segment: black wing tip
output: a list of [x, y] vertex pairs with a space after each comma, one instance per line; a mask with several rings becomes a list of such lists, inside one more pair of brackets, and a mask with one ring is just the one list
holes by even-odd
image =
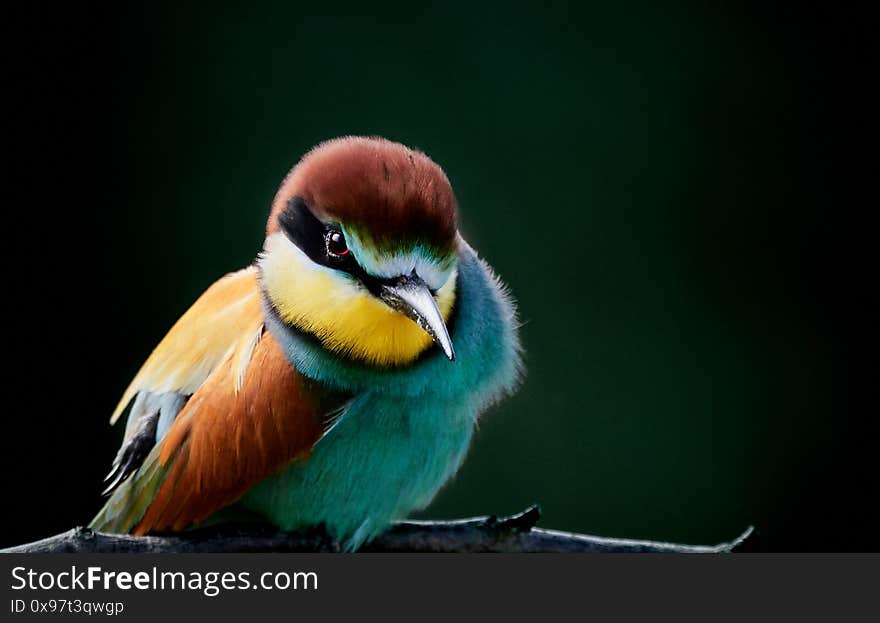
[[136, 470], [137, 466], [132, 465], [132, 461], [127, 461], [124, 466], [121, 462], [115, 462], [109, 474], [104, 478], [104, 482], [111, 481], [101, 493], [102, 496], [106, 497], [110, 496], [129, 475]]

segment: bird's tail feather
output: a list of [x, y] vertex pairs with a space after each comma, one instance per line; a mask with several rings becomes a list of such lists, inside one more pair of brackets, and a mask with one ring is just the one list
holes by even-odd
[[96, 531], [120, 534], [131, 533], [142, 519], [163, 481], [168, 470], [168, 465], [162, 465], [158, 459], [159, 449], [158, 444], [150, 452], [139, 469], [116, 489], [89, 525], [90, 528]]

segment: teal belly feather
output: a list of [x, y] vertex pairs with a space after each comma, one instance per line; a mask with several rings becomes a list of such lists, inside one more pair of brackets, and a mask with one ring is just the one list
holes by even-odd
[[267, 327], [283, 346], [291, 363], [303, 374], [334, 391], [344, 391], [354, 396], [340, 417], [315, 446], [307, 460], [297, 461], [253, 487], [241, 500], [242, 507], [262, 515], [286, 531], [322, 525], [349, 549], [355, 549], [381, 532], [391, 522], [427, 505], [462, 464], [479, 414], [515, 386], [520, 370], [520, 353], [514, 305], [489, 267], [463, 241], [458, 260], [458, 288], [451, 334], [457, 357], [451, 362], [435, 347], [404, 368], [378, 369], [359, 365], [330, 354], [312, 339], [292, 331], [267, 309]]

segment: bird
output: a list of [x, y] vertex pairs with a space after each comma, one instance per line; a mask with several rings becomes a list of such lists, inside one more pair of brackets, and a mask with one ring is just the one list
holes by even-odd
[[443, 169], [423, 152], [379, 136], [345, 136], [320, 143], [305, 154], [283, 180], [270, 207], [264, 244], [252, 265], [218, 279], [190, 306], [153, 350], [123, 394], [110, 420], [112, 425], [127, 414], [123, 440], [107, 478], [106, 501], [89, 526], [96, 531], [139, 535], [185, 531], [246, 515], [288, 532], [321, 527], [347, 551], [356, 551], [399, 520], [426, 506], [461, 467], [481, 414], [520, 385], [523, 369], [516, 305], [508, 288], [460, 234], [457, 198]]

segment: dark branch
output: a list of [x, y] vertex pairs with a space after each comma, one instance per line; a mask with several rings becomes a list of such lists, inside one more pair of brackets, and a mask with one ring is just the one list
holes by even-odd
[[[533, 506], [518, 514], [502, 518], [494, 516], [450, 521], [418, 521], [398, 523], [360, 550], [367, 552], [651, 552], [678, 553], [727, 553], [740, 545], [751, 534], [751, 527], [733, 541], [712, 546], [701, 546], [603, 537], [534, 528], [540, 516], [540, 508]], [[0, 553], [157, 553], [260, 552], [339, 552], [341, 547], [324, 532], [288, 533], [250, 527], [245, 528], [223, 526], [192, 531], [185, 534], [140, 537], [100, 533], [80, 527], [46, 539], [1, 550]]]

